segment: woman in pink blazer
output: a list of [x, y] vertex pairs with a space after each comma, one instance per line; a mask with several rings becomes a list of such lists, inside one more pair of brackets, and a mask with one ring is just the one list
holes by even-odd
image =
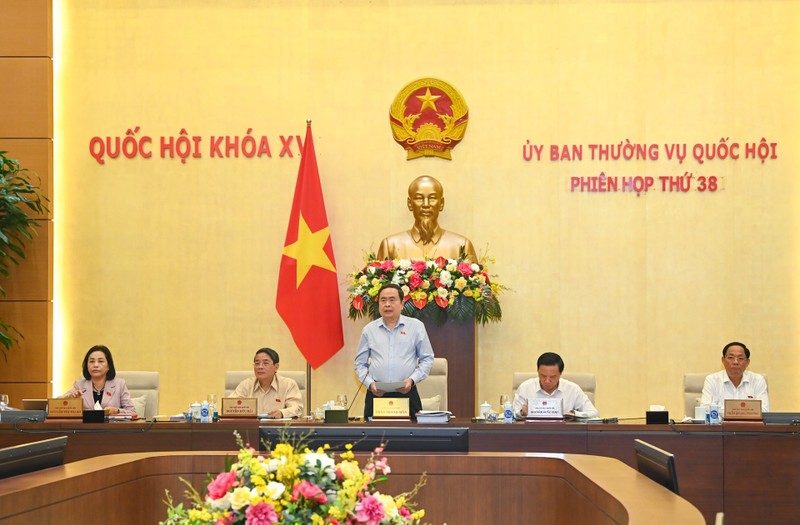
[[98, 402], [107, 415], [122, 414], [135, 414], [135, 408], [124, 379], [117, 378], [112, 355], [109, 349], [103, 345], [96, 345], [89, 349], [83, 360], [82, 367], [84, 379], [77, 380], [69, 391], [60, 397], [83, 398], [83, 410], [92, 410]]

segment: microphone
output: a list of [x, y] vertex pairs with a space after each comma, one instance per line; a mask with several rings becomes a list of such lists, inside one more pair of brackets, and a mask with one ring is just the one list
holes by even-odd
[[348, 413], [348, 417], [349, 415], [350, 410], [354, 404], [355, 400], [362, 389], [363, 385], [364, 386], [364, 382], [360, 382], [359, 389], [358, 387], [357, 391], [353, 397], [350, 404], [347, 408]]

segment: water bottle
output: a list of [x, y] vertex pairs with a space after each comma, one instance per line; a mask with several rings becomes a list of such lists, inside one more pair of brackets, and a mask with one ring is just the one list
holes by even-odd
[[504, 417], [504, 423], [509, 424], [514, 423], [514, 419], [513, 408], [512, 404], [510, 402], [506, 402], [504, 406], [503, 419]]
[[211, 415], [209, 409], [209, 404], [207, 400], [205, 400], [201, 403], [200, 414], [200, 423], [211, 423]]
[[714, 400], [709, 407], [709, 424], [714, 425], [720, 425], [721, 423], [719, 412], [719, 406], [716, 400]]
[[219, 421], [219, 416], [217, 406], [217, 398], [216, 394], [208, 394], [209, 409], [212, 423]]

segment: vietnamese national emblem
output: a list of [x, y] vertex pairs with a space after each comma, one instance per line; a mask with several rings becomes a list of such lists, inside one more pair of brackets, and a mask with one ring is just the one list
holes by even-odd
[[456, 146], [464, 137], [468, 122], [468, 109], [462, 96], [453, 86], [441, 80], [432, 78], [423, 78], [410, 83], [401, 90], [392, 103], [390, 113], [390, 123], [394, 140], [408, 151], [407, 160], [428, 156], [433, 156], [451, 160], [450, 150]]

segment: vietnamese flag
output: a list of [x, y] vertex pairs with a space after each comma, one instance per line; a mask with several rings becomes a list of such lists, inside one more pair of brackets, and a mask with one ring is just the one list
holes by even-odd
[[277, 310], [289, 329], [298, 348], [313, 369], [319, 367], [344, 346], [335, 261], [313, 143], [310, 120], [307, 128], [279, 272], [276, 302]]

